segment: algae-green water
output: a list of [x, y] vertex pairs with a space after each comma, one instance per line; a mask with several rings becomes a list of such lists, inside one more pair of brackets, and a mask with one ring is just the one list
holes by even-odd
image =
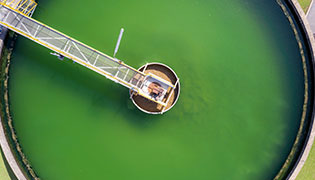
[[288, 155], [296, 136], [301, 117], [304, 94], [304, 81], [301, 57], [296, 39], [288, 21], [278, 4], [273, 0], [135, 0], [96, 0], [92, 1], [66, 0], [40, 0], [34, 18], [107, 54], [112, 56], [120, 28], [126, 28], [117, 57], [127, 64], [137, 68], [148, 62], [162, 62], [172, 67], [179, 77], [181, 84], [181, 94], [179, 100], [172, 110], [162, 115], [147, 115], [138, 110], [130, 101], [127, 89], [69, 60], [61, 61], [50, 55], [48, 50], [23, 37], [19, 37], [13, 54], [10, 70], [9, 91], [11, 108], [15, 129], [24, 152], [38, 176], [45, 180], [81, 180], [94, 179], [137, 180], [146, 179], [155, 180], [168, 179], [177, 180], [206, 179], [229, 180], [258, 180], [271, 179], [277, 174]]

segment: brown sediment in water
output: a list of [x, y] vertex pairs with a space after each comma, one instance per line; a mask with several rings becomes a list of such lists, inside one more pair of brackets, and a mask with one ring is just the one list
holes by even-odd
[[[172, 84], [176, 83], [178, 79], [174, 72], [168, 67], [162, 64], [154, 63], [150, 64], [148, 64], [144, 72], [145, 74], [150, 73], [160, 77], [169, 82]], [[161, 112], [163, 108], [162, 105], [160, 105], [141, 96], [136, 94], [132, 96], [133, 101], [134, 101], [139, 108], [141, 108], [146, 111], [150, 112], [155, 113]], [[171, 93], [171, 95], [165, 109], [163, 110], [165, 111], [169, 110], [176, 101], [179, 94], [179, 84], [177, 84], [175, 89], [173, 93]], [[138, 70], [143, 71], [145, 67], [145, 66], [143, 66]], [[168, 95], [171, 92], [167, 92]]]

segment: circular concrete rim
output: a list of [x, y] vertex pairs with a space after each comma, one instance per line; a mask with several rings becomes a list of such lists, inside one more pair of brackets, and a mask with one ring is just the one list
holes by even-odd
[[[310, 128], [307, 136], [302, 150], [293, 168], [289, 174], [286, 178], [288, 180], [292, 180], [296, 179], [298, 175], [305, 163], [312, 147], [314, 142], [315, 134], [315, 121], [314, 116], [315, 110], [314, 101], [315, 101], [313, 98], [313, 108], [310, 113], [312, 113], [311, 121], [310, 124]], [[301, 31], [304, 32], [309, 44], [310, 45], [306, 45], [310, 51], [311, 54], [310, 59], [311, 57], [310, 63], [314, 70], [315, 62], [315, 42], [312, 30], [311, 31], [310, 25], [302, 8], [297, 0], [288, 0], [286, 4], [292, 7], [293, 9], [293, 13], [294, 13], [299, 17], [295, 20], [300, 21], [302, 27]], [[310, 75], [314, 78], [314, 73]]]
[[[4, 127], [2, 123], [3, 123], [3, 120], [0, 115], [0, 147], [3, 153], [3, 159], [5, 158], [9, 166], [8, 168], [10, 168], [16, 178], [20, 180], [27, 180], [27, 178], [25, 174], [24, 175], [23, 170], [19, 164], [10, 146], [10, 142], [7, 138], [8, 135], [7, 135]], [[6, 39], [8, 29], [2, 26], [0, 28], [1, 29], [3, 30], [0, 33], [0, 58], [2, 57], [2, 53], [5, 37]]]
[[[171, 106], [163, 112], [164, 113], [168, 111], [173, 108], [173, 107], [177, 102], [179, 98], [180, 94], [180, 82], [178, 77], [174, 70], [165, 64], [160, 63], [156, 62], [151, 62], [153, 63], [148, 63], [142, 66], [137, 70], [139, 70], [145, 67], [145, 66], [154, 65], [158, 65], [163, 66], [169, 69], [175, 76], [178, 81], [178, 83], [176, 87], [175, 88], [175, 89], [178, 88], [178, 94], [175, 100]], [[150, 114], [161, 114], [163, 113], [161, 112], [151, 112], [144, 109], [137, 105], [137, 104], [132, 97], [132, 90], [129, 90], [130, 98], [135, 106], [140, 110], [145, 113]]]
[[[312, 128], [310, 128], [308, 139], [306, 141], [305, 146], [296, 165], [287, 179], [294, 180], [297, 175], [301, 169], [308, 156], [310, 149], [312, 146], [314, 141], [315, 133], [314, 112], [314, 108], [313, 111], [313, 115], [311, 120], [311, 124]], [[297, 0], [288, 0], [289, 3], [285, 3], [288, 4], [292, 3], [293, 8], [296, 10], [296, 14], [300, 17], [300, 20], [305, 29], [306, 35], [309, 40], [311, 44], [309, 48], [312, 51], [313, 55], [311, 58], [313, 58], [312, 61], [313, 65], [315, 64], [314, 59], [315, 61], [315, 54], [314, 56], [315, 48], [315, 43], [312, 32], [303, 12]], [[9, 164], [11, 168], [12, 168], [12, 164]], [[9, 153], [3, 153], [6, 155]], [[14, 173], [16, 175], [17, 175], [15, 171]], [[1, 130], [3, 130], [2, 127]], [[294, 174], [296, 175], [291, 175]]]

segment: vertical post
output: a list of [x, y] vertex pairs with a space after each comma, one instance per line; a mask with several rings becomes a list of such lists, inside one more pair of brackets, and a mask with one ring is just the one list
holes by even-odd
[[116, 55], [118, 51], [120, 44], [124, 31], [124, 30], [125, 29], [121, 28], [117, 43], [115, 49], [113, 57], [115, 58]]

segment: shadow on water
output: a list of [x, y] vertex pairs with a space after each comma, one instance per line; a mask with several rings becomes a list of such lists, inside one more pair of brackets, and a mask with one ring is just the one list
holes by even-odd
[[[270, 37], [269, 41], [273, 43], [273, 49], [281, 55], [278, 59], [279, 63], [286, 67], [280, 67], [281, 75], [285, 76], [286, 81], [281, 83], [286, 91], [284, 93], [286, 97], [286, 102], [290, 105], [286, 110], [286, 115], [285, 119], [287, 124], [284, 137], [286, 137], [287, 143], [283, 143], [278, 147], [279, 157], [273, 167], [269, 167], [265, 172], [275, 172], [269, 177], [264, 176], [260, 179], [272, 179], [279, 171], [289, 154], [295, 140], [299, 127], [302, 115], [304, 96], [304, 76], [302, 59], [298, 44], [289, 21], [276, 1], [259, 0], [245, 1], [241, 0], [245, 7], [250, 11], [254, 18], [262, 24], [261, 28], [262, 28], [264, 32], [271, 35], [265, 37]], [[304, 45], [304, 50], [306, 49]]]
[[[18, 48], [19, 55], [23, 57], [23, 61], [26, 61], [33, 66], [41, 66], [35, 70], [44, 75], [48, 72], [53, 75], [54, 81], [64, 85], [61, 85], [69, 91], [74, 93], [78, 93], [78, 95], [82, 95], [82, 91], [88, 95], [81, 98], [91, 98], [96, 99], [92, 107], [113, 109], [114, 112], [125, 115], [124, 119], [137, 128], [147, 128], [153, 125], [160, 119], [161, 115], [150, 115], [138, 110], [136, 106], [132, 102], [129, 97], [129, 90], [94, 72], [66, 58], [63, 62], [52, 56], [46, 56], [51, 51], [24, 38], [18, 38], [16, 44], [15, 52]], [[50, 0], [36, 0], [40, 7], [41, 8], [37, 8], [33, 16], [35, 18], [44, 14], [46, 7], [49, 7]], [[34, 47], [32, 53], [19, 49], [20, 44]], [[16, 58], [17, 61], [21, 60], [22, 58]], [[71, 82], [72, 86], [69, 86], [69, 82]], [[45, 57], [43, 58], [37, 58], [39, 57]], [[14, 59], [15, 54], [13, 54]]]
[[[26, 39], [18, 38], [15, 49], [22, 58], [14, 58], [16, 54], [14, 52], [12, 57], [13, 59], [12, 63], [14, 68], [14, 63], [21, 64], [26, 63], [35, 69], [37, 73], [45, 75], [50, 74], [49, 83], [54, 83], [69, 92], [76, 94], [76, 97], [87, 98], [92, 99], [93, 103], [90, 108], [108, 109], [120, 116], [137, 128], [147, 128], [151, 126], [159, 120], [161, 116], [157, 115], [149, 115], [139, 110], [131, 101], [129, 95], [129, 90], [119, 84], [115, 83], [101, 75], [90, 70], [66, 58], [62, 61], [53, 56], [47, 56], [50, 51]], [[34, 46], [32, 54], [31, 52], [21, 50], [20, 43], [29, 46]], [[24, 61], [23, 63], [16, 61]], [[105, 120], [109, 118], [101, 118]], [[40, 57], [46, 57], [44, 58], [38, 58]], [[13, 74], [13, 71], [9, 72]], [[82, 96], [83, 93], [86, 96]]]
[[133, 106], [135, 107], [131, 109], [130, 108], [126, 108], [122, 113], [124, 113], [130, 117], [125, 119], [132, 125], [138, 128], [144, 128], [146, 129], [151, 127], [155, 124], [159, 122], [159, 121], [163, 115], [153, 115], [147, 114], [137, 109], [131, 101], [130, 99], [130, 106], [128, 101], [128, 107]]

